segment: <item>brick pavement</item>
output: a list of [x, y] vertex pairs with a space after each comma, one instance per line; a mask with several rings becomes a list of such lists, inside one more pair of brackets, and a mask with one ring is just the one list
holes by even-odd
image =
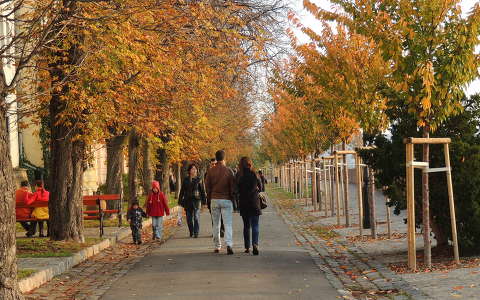
[[294, 201], [290, 199], [274, 200], [286, 223], [292, 228], [299, 243], [309, 251], [317, 264], [325, 273], [333, 286], [342, 292], [345, 299], [376, 299], [380, 300], [389, 299], [399, 300], [414, 299], [420, 300], [431, 299], [426, 294], [412, 286], [400, 276], [395, 273], [351, 243], [347, 242], [344, 237], [330, 238], [323, 238], [315, 230], [315, 219], [299, 204], [305, 201]]
[[[121, 277], [125, 274], [143, 257], [165, 242], [151, 241], [151, 228], [147, 227], [143, 235], [144, 244], [140, 245], [132, 245], [130, 237], [118, 242], [115, 246], [107, 249], [84, 262], [76, 266], [69, 271], [54, 278], [47, 283], [25, 295], [25, 299], [46, 300], [94, 300], [98, 299]], [[165, 223], [164, 239], [170, 238], [174, 233], [176, 229], [175, 220], [170, 220]]]
[[[407, 257], [406, 224], [404, 222], [405, 210], [398, 215], [391, 214], [393, 239], [387, 239], [384, 235], [381, 239], [373, 240], [369, 238], [361, 241], [357, 238], [352, 241], [345, 237], [358, 237], [358, 217], [356, 205], [356, 195], [354, 191], [355, 187], [351, 185], [350, 190], [351, 199], [350, 204], [351, 219], [353, 226], [348, 228], [343, 227], [339, 228], [335, 227], [337, 220], [335, 216], [325, 216], [324, 212], [312, 212], [312, 206], [305, 206], [303, 200], [295, 200], [296, 207], [303, 215], [303, 220], [308, 219], [314, 226], [327, 227], [340, 236], [334, 243], [346, 248], [356, 256], [367, 260], [370, 267], [379, 270], [388, 277], [394, 278], [394, 282], [398, 282], [401, 290], [406, 290], [416, 299], [422, 299], [426, 298], [443, 300], [452, 299], [480, 299], [480, 283], [480, 263], [476, 264], [464, 265], [456, 269], [411, 273], [394, 273], [388, 266], [393, 263], [397, 265], [406, 263]], [[386, 221], [386, 214], [385, 201], [381, 192], [377, 191], [376, 195], [377, 211], [377, 221]], [[423, 238], [417, 231], [417, 248], [420, 252], [423, 247]], [[386, 234], [386, 224], [381, 224], [377, 227], [379, 234]], [[369, 236], [371, 231], [366, 229], [363, 234]], [[432, 245], [435, 245], [435, 239], [432, 239]], [[345, 220], [342, 215], [342, 225]]]

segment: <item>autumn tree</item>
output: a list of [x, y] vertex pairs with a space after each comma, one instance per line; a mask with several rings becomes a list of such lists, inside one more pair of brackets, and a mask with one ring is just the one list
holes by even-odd
[[[391, 63], [394, 70], [392, 87], [408, 105], [409, 111], [417, 120], [417, 125], [423, 129], [423, 137], [426, 137], [451, 115], [458, 113], [461, 109], [460, 101], [464, 94], [464, 87], [478, 76], [478, 56], [475, 52], [475, 48], [479, 43], [478, 34], [480, 19], [480, 7], [477, 3], [468, 16], [463, 17], [459, 0], [409, 1], [390, 1], [379, 3], [361, 0], [332, 1], [344, 10], [345, 14], [333, 13], [320, 9], [310, 2], [305, 1], [312, 12], [327, 20], [335, 20], [345, 25], [352, 31], [373, 39], [379, 46], [385, 61]], [[422, 173], [422, 191], [425, 263], [429, 268], [431, 265], [430, 242], [429, 173]], [[430, 154], [428, 145], [424, 145], [422, 160], [428, 163]], [[438, 231], [436, 235], [438, 244], [444, 244], [448, 241], [438, 239], [442, 236]]]
[[[0, 200], [0, 298], [6, 300], [23, 298], [18, 290], [17, 277], [15, 230], [15, 217], [13, 173], [10, 152], [10, 141], [7, 126], [14, 117], [19, 119], [35, 109], [35, 105], [32, 101], [33, 93], [24, 98], [20, 93], [16, 100], [13, 92], [21, 83], [28, 82], [32, 79], [27, 75], [38, 70], [36, 60], [39, 55], [46, 47], [51, 45], [50, 35], [53, 29], [62, 27], [61, 18], [54, 1], [7, 1], [0, 4], [0, 11], [2, 18], [2, 26], [5, 30], [0, 38], [0, 55], [2, 63], [0, 70], [0, 89], [1, 93], [0, 114], [0, 167], [2, 171], [0, 178], [0, 186], [3, 192]], [[11, 119], [8, 123], [7, 118]]]

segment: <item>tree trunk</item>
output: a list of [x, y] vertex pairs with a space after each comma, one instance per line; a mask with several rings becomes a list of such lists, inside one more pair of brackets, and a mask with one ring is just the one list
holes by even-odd
[[[424, 248], [424, 263], [426, 267], [431, 268], [431, 251], [430, 228], [430, 223], [429, 200], [429, 177], [427, 172], [422, 172], [422, 211]], [[429, 144], [423, 144], [423, 154], [422, 161], [429, 163]], [[428, 125], [423, 128], [423, 137], [428, 139], [429, 135], [429, 127]]]
[[0, 112], [0, 168], [2, 171], [0, 174], [0, 189], [3, 193], [0, 193], [0, 280], [0, 299], [8, 300], [19, 299], [23, 299], [18, 287], [17, 276], [16, 246], [15, 223], [15, 204], [14, 195], [13, 172], [10, 155], [8, 134], [6, 126], [6, 112], [2, 109]]
[[431, 218], [430, 221], [431, 227], [431, 231], [434, 233], [436, 242], [437, 242], [437, 247], [444, 246], [448, 245], [448, 236], [446, 232], [439, 226], [437, 224], [435, 220], [436, 219]]
[[160, 182], [161, 188], [165, 195], [168, 195], [169, 191], [169, 165], [168, 156], [166, 150], [162, 148], [159, 148], [157, 152], [158, 161], [157, 170], [155, 175], [155, 179]]
[[72, 240], [80, 242], [84, 242], [83, 228], [83, 212], [82, 189], [84, 169], [84, 162], [86, 151], [85, 143], [80, 139], [78, 139], [79, 132], [74, 121], [71, 126], [63, 125], [63, 122], [58, 122], [65, 108], [65, 101], [61, 99], [61, 93], [56, 93], [52, 95], [50, 103], [50, 114], [52, 118], [51, 129], [51, 139], [50, 188], [51, 186], [49, 205], [50, 225], [49, 232], [52, 240]]
[[129, 199], [129, 208], [133, 202], [137, 200], [137, 178], [138, 158], [138, 154], [140, 143], [139, 138], [135, 130], [132, 130], [129, 137], [128, 158], [128, 174], [129, 194], [130, 192]]
[[143, 149], [142, 147], [143, 155], [143, 184], [144, 194], [148, 194], [149, 188], [150, 190], [151, 183], [153, 180], [153, 175], [151, 165], [151, 158], [150, 145], [147, 139], [143, 139]]
[[[123, 186], [122, 182], [124, 159], [123, 151], [126, 138], [126, 134], [121, 134], [106, 140], [107, 154], [107, 164], [106, 187], [106, 194], [120, 194], [123, 199]], [[113, 200], [108, 203], [108, 209], [115, 209], [115, 204]]]
[[[50, 78], [52, 78], [52, 87], [62, 86], [60, 90], [54, 87], [49, 104], [50, 122], [50, 145], [51, 149], [50, 174], [50, 194], [49, 207], [50, 223], [49, 232], [52, 240], [73, 240], [79, 242], [84, 242], [83, 227], [83, 213], [82, 188], [86, 154], [86, 146], [82, 136], [82, 130], [85, 120], [81, 114], [89, 114], [88, 110], [78, 112], [78, 116], [67, 117], [65, 113], [69, 102], [78, 99], [64, 99], [70, 93], [69, 86], [65, 81], [76, 81], [75, 74], [70, 73], [71, 66], [78, 66], [83, 59], [83, 53], [78, 44], [74, 43], [63, 49], [64, 45], [58, 45], [58, 49], [53, 51], [52, 56], [59, 60], [53, 60], [49, 66]], [[53, 28], [53, 34], [59, 34], [60, 41], [65, 29], [62, 20], [67, 20], [77, 12], [77, 1], [70, 1], [60, 3], [60, 19], [58, 25]]]

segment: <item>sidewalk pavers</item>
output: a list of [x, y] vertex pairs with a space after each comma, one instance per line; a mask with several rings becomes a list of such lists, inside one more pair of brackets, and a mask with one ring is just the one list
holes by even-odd
[[[429, 272], [419, 272], [413, 273], [403, 272], [397, 273], [390, 267], [391, 263], [397, 266], [406, 263], [407, 255], [406, 226], [404, 222], [404, 212], [397, 216], [392, 213], [392, 225], [393, 239], [388, 239], [384, 236], [376, 240], [370, 239], [370, 230], [365, 229], [363, 242], [358, 237], [358, 225], [348, 228], [336, 226], [337, 216], [325, 216], [324, 212], [312, 212], [312, 206], [305, 206], [305, 200], [288, 200], [293, 201], [286, 206], [278, 203], [285, 217], [287, 223], [296, 228], [298, 237], [302, 242], [312, 249], [313, 256], [320, 255], [319, 261], [324, 264], [326, 271], [331, 273], [331, 279], [348, 291], [354, 291], [362, 287], [364, 291], [368, 288], [383, 291], [387, 290], [396, 291], [396, 295], [387, 295], [392, 299], [400, 299], [404, 296], [408, 299], [480, 299], [479, 293], [480, 265], [451, 269], [433, 270]], [[327, 228], [337, 235], [337, 238], [324, 240], [320, 238], [310, 229], [316, 226]], [[386, 221], [386, 211], [383, 197], [379, 191], [377, 197], [377, 221]], [[352, 224], [358, 224], [358, 216], [354, 198], [350, 209]], [[377, 229], [380, 234], [386, 234], [386, 224], [380, 224]], [[417, 240], [417, 249], [421, 249], [423, 245], [422, 237], [418, 233]], [[288, 209], [293, 204], [296, 209]], [[279, 189], [275, 192], [282, 193]], [[281, 198], [285, 198], [285, 193]]]
[[341, 237], [322, 238], [312, 228], [315, 220], [300, 204], [305, 201], [296, 201], [289, 199], [275, 199], [277, 195], [272, 195], [285, 221], [294, 231], [297, 239], [310, 253], [319, 266], [326, 274], [332, 285], [340, 291], [345, 299], [392, 299], [396, 300], [413, 299], [423, 300], [432, 298], [411, 286], [400, 277], [353, 245]]
[[[111, 247], [116, 245], [121, 240], [130, 238], [131, 234], [129, 227], [105, 227], [104, 239], [92, 246], [75, 253], [71, 256], [65, 257], [28, 258], [19, 258], [17, 261], [19, 270], [26, 269], [36, 271], [27, 277], [20, 280], [19, 283], [20, 290], [24, 293], [31, 291], [36, 288], [49, 281], [56, 276], [68, 271], [68, 270], [94, 256], [106, 251]], [[85, 237], [91, 237], [98, 238], [98, 228], [85, 228]], [[144, 228], [148, 228], [151, 224], [151, 219], [144, 220]], [[176, 208], [173, 208], [171, 216], [176, 218]], [[20, 233], [16, 235], [22, 237], [24, 233]]]

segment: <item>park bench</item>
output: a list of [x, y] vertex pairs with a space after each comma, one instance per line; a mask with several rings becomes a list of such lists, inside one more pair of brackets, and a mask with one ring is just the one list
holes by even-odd
[[[122, 207], [121, 202], [121, 198], [119, 194], [106, 194], [104, 195], [91, 195], [83, 196], [83, 205], [89, 207], [96, 207], [96, 209], [88, 209], [83, 211], [84, 216], [84, 220], [99, 220], [99, 233], [100, 237], [103, 237], [104, 231], [104, 218], [106, 214], [118, 214], [118, 226], [120, 227], [122, 223], [121, 213]], [[48, 202], [35, 202], [29, 205], [23, 204], [17, 204], [15, 208], [27, 208], [44, 207], [48, 207]], [[108, 209], [104, 208], [106, 201], [114, 201], [118, 203], [118, 204], [114, 206], [118, 208], [115, 209]], [[19, 222], [39, 221], [43, 219], [31, 218], [17, 218], [16, 221]]]

